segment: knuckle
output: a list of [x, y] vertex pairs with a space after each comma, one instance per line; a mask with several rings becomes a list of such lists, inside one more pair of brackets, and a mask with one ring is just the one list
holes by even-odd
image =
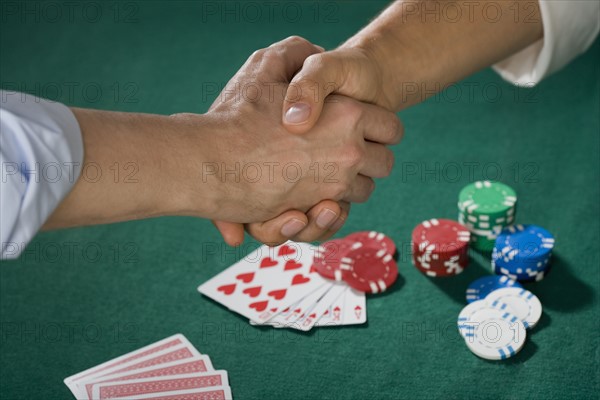
[[281, 50], [277, 49], [268, 49], [263, 53], [261, 57], [261, 61], [265, 63], [267, 65], [271, 66], [282, 61], [282, 54]]
[[341, 96], [341, 102], [343, 106], [342, 112], [346, 115], [347, 120], [353, 127], [363, 118], [364, 112], [364, 107], [358, 102]]
[[284, 41], [292, 43], [300, 43], [304, 44], [304, 43], [308, 44], [309, 42], [309, 41], [300, 36], [296, 35], [292, 35], [288, 37], [284, 40]]
[[267, 49], [266, 49], [262, 48], [264, 49], [259, 49], [254, 51], [251, 55], [249, 59], [252, 61], [258, 61], [262, 60], [262, 59], [267, 52]]
[[335, 183], [331, 183], [329, 186], [329, 190], [328, 197], [334, 200], [339, 201], [347, 197], [350, 190], [350, 186], [348, 182], [341, 180]]
[[308, 56], [305, 60], [303, 64], [303, 68], [307, 68], [310, 70], [316, 70], [322, 68], [325, 64], [325, 60], [327, 56], [324, 52], [319, 54], [315, 54]]
[[365, 149], [360, 145], [356, 143], [353, 143], [345, 147], [344, 155], [345, 165], [352, 167], [357, 167], [361, 166], [365, 157]]

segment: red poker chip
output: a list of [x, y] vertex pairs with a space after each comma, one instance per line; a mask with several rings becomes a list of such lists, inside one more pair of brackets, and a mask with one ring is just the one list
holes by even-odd
[[395, 244], [389, 237], [382, 233], [374, 231], [359, 231], [346, 236], [346, 240], [358, 242], [362, 243], [365, 246], [378, 248], [386, 250], [389, 254], [394, 255], [396, 251], [396, 247]]
[[451, 255], [445, 254], [441, 256], [437, 254], [425, 253], [419, 254], [413, 251], [413, 263], [420, 271], [429, 276], [436, 277], [452, 276], [460, 274], [468, 265], [469, 259], [467, 253], [462, 253]]
[[369, 293], [378, 293], [383, 292], [392, 285], [396, 281], [398, 274], [398, 267], [391, 254], [384, 249], [377, 247], [361, 247], [357, 249], [351, 250], [342, 259], [340, 265], [343, 280], [351, 287], [362, 292]]
[[470, 237], [470, 233], [467, 228], [455, 221], [444, 219], [430, 219], [423, 222], [416, 226], [412, 234], [412, 238], [413, 244], [420, 253], [425, 252], [440, 254], [446, 253], [455, 254], [468, 250]]
[[356, 243], [343, 239], [336, 239], [325, 242], [315, 250], [313, 261], [313, 267], [322, 277], [338, 281], [342, 281], [342, 274], [340, 268], [340, 261], [350, 250], [362, 247], [362, 243]]

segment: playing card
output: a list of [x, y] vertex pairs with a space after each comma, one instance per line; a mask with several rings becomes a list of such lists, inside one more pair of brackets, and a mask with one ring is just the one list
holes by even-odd
[[[179, 357], [178, 359], [185, 358], [186, 348], [191, 356], [196, 355], [200, 355], [187, 339], [181, 334], [177, 334], [167, 338], [116, 358], [66, 378], [64, 382], [76, 398], [78, 394], [77, 387], [77, 382], [86, 379], [90, 379], [94, 376], [99, 376], [113, 372], [121, 366], [135, 364], [140, 361], [147, 361], [158, 357], [162, 360], [167, 353], [172, 357]], [[174, 361], [172, 359], [163, 362]]]
[[191, 345], [187, 339], [181, 334], [177, 334], [167, 338], [116, 358], [94, 367], [78, 373], [69, 377], [65, 378], [64, 383], [73, 382], [86, 377], [91, 374], [113, 366], [122, 363], [146, 356], [150, 354], [158, 352], [165, 349], [184, 344], [188, 344]]
[[310, 244], [302, 243], [289, 242], [273, 248], [266, 246], [262, 246], [205, 283], [198, 287], [198, 291], [255, 322], [260, 323], [266, 322], [278, 312], [284, 309], [324, 284], [327, 281], [312, 269], [313, 249]]
[[181, 390], [176, 391], [145, 394], [133, 397], [126, 397], [120, 399], [122, 400], [144, 400], [148, 399], [163, 400], [232, 400], [232, 394], [229, 386], [223, 386], [217, 387], [195, 389]]
[[128, 397], [141, 398], [137, 396], [153, 393], [162, 393], [179, 390], [228, 386], [227, 371], [210, 371], [208, 372], [199, 372], [187, 374], [128, 380], [124, 381], [94, 384], [92, 391], [93, 392], [92, 399], [97, 400]]
[[365, 323], [367, 319], [366, 310], [366, 299], [364, 293], [355, 290], [347, 286], [344, 291], [326, 310], [322, 316], [318, 320], [315, 325], [319, 327], [348, 325]]
[[107, 375], [101, 377], [94, 380], [84, 379], [77, 384], [79, 396], [75, 396], [79, 399], [92, 399], [92, 388], [94, 384], [113, 382], [135, 379], [139, 379], [166, 376], [177, 375], [199, 372], [206, 372], [213, 368], [207, 355], [189, 358], [131, 371]]
[[367, 321], [366, 302], [365, 294], [354, 289], [348, 287], [344, 302], [343, 325], [363, 324]]
[[263, 323], [259, 323], [249, 320], [250, 325], [269, 325], [274, 327], [279, 328], [285, 327], [285, 323], [291, 320], [289, 319], [296, 320], [300, 316], [303, 308], [302, 303], [306, 301], [309, 296], [313, 296], [315, 292], [319, 292], [327, 288], [327, 283], [317, 288], [300, 299], [276, 314], [268, 321]]
[[331, 285], [329, 289], [318, 301], [302, 318], [295, 322], [295, 325], [299, 327], [302, 331], [307, 331], [311, 329], [325, 313], [329, 308], [338, 298], [342, 297], [347, 288], [345, 284], [337, 282]]
[[291, 311], [290, 313], [284, 316], [277, 315], [267, 322], [267, 324], [271, 324], [275, 326], [296, 329], [301, 330], [299, 321], [303, 319], [310, 314], [312, 310], [318, 302], [332, 287], [332, 282], [327, 282], [311, 293], [303, 298]]

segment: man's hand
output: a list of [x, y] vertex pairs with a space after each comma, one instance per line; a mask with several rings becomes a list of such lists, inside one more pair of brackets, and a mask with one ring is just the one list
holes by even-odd
[[287, 130], [294, 133], [303, 133], [308, 131], [317, 121], [325, 104], [326, 98], [332, 93], [341, 94], [365, 102], [378, 105], [390, 110], [395, 107], [385, 90], [393, 90], [391, 83], [383, 74], [385, 70], [373, 55], [362, 49], [348, 47], [311, 55], [305, 61], [301, 70], [295, 75], [288, 88], [284, 105], [282, 119]]
[[[272, 220], [249, 225], [247, 230], [259, 240], [270, 243], [280, 242], [294, 236], [297, 240], [313, 240], [335, 232], [345, 221], [349, 208], [349, 203], [322, 202], [311, 208], [306, 206], [322, 199], [353, 201], [366, 201], [373, 188], [372, 177], [383, 177], [388, 175], [393, 163], [393, 154], [383, 146], [372, 142], [394, 144], [400, 140], [402, 129], [396, 116], [376, 107], [334, 95], [323, 109], [330, 117], [302, 138], [286, 133], [281, 123], [280, 112], [286, 87], [291, 77], [301, 66], [307, 56], [317, 53], [321, 50], [300, 38], [290, 38], [255, 53], [230, 82], [212, 107], [209, 114], [236, 121], [234, 129], [241, 132], [234, 138], [247, 143], [244, 157], [249, 163], [248, 155], [255, 154], [259, 161], [269, 154], [277, 154], [281, 162], [288, 163], [295, 158], [281, 150], [292, 147], [298, 149], [309, 144], [313, 146], [309, 164], [303, 166], [320, 176], [320, 181], [310, 189], [297, 190], [293, 196], [296, 201], [309, 195], [321, 196], [316, 201], [314, 196], [300, 208], [288, 204], [288, 209], [296, 209], [300, 211], [289, 211]], [[230, 245], [243, 241], [243, 230], [241, 226], [222, 222], [214, 222]], [[231, 94], [257, 84], [268, 85], [275, 97], [268, 99], [266, 86], [258, 90], [264, 95], [251, 101]], [[277, 204], [286, 204], [286, 201], [277, 201], [269, 206], [261, 205], [271, 212], [278, 210]], [[322, 175], [334, 172], [332, 168], [337, 168], [335, 182]], [[252, 142], [257, 129], [272, 134], [259, 136]], [[331, 170], [314, 171], [314, 166]], [[308, 212], [308, 217], [302, 212]]]
[[[324, 101], [330, 93], [340, 94], [383, 107], [395, 112], [423, 101], [429, 96], [479, 70], [502, 60], [542, 38], [543, 34], [538, 0], [523, 0], [512, 2], [497, 2], [493, 0], [484, 0], [480, 2], [458, 1], [422, 0], [410, 2], [395, 1], [372, 22], [337, 49], [309, 56], [289, 86], [282, 112], [282, 120], [288, 132], [299, 133], [307, 132], [318, 120], [324, 105]], [[456, 19], [445, 18], [442, 11], [447, 5], [459, 10], [460, 17]], [[489, 4], [496, 10], [498, 18], [490, 19], [484, 11]], [[526, 17], [516, 18], [517, 14]]]

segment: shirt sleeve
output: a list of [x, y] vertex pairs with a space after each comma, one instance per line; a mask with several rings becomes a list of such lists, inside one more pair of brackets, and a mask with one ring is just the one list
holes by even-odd
[[22, 93], [5, 91], [0, 91], [0, 159], [1, 171], [0, 194], [0, 229], [1, 259], [17, 258], [47, 219], [72, 188], [80, 175], [84, 153], [81, 133], [77, 120], [69, 108], [62, 104]]
[[544, 38], [508, 58], [496, 64], [493, 68], [506, 80], [518, 85], [531, 86], [539, 83], [542, 79], [565, 66], [573, 59], [587, 50], [597, 36], [600, 29], [600, 1], [594, 0], [540, 0], [539, 4], [543, 23]]

